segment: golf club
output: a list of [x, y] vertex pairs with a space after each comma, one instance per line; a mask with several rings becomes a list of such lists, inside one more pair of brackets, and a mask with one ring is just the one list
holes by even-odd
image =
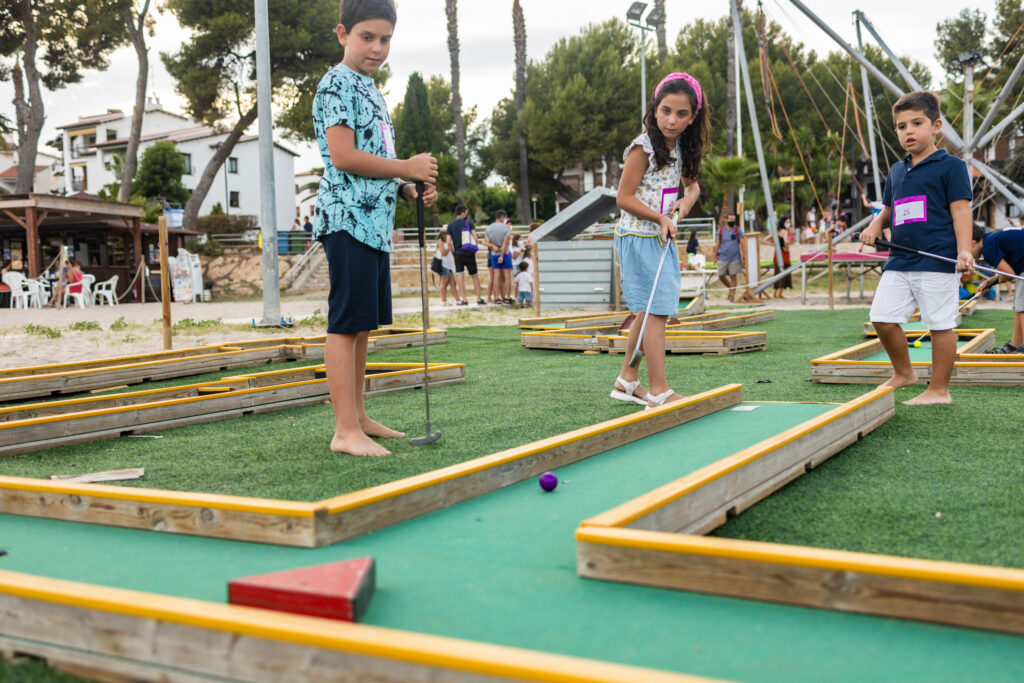
[[429, 307], [426, 278], [425, 263], [425, 250], [426, 246], [425, 231], [425, 215], [423, 197], [425, 187], [423, 181], [417, 181], [415, 185], [417, 194], [416, 205], [420, 258], [421, 291], [424, 363], [424, 391], [426, 411], [426, 436], [410, 439], [410, 443], [417, 445], [423, 445], [435, 442], [441, 435], [440, 431], [432, 432], [431, 428], [429, 404], [429, 379], [428, 346]]
[[[674, 244], [674, 239], [667, 239], [659, 263], [655, 276], [638, 337], [636, 346], [629, 362], [629, 367], [636, 367], [643, 355], [642, 345], [643, 337], [653, 301], [663, 267], [668, 251]], [[673, 219], [677, 219], [677, 214], [674, 214]]]
[[[874, 245], [882, 247], [917, 254], [954, 264], [958, 263], [956, 259], [951, 258], [901, 245], [893, 243], [882, 238], [876, 238]], [[995, 275], [999, 275], [1018, 280], [1024, 281], [1024, 277], [975, 264], [974, 269]], [[860, 233], [856, 233], [852, 236], [855, 240], [859, 240]]]

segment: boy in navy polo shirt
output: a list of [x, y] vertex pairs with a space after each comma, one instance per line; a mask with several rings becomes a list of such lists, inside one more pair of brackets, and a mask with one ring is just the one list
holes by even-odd
[[970, 177], [964, 161], [936, 148], [934, 141], [942, 126], [937, 96], [927, 91], [915, 91], [902, 96], [893, 107], [894, 122], [901, 145], [909, 154], [890, 168], [883, 194], [884, 208], [861, 235], [861, 242], [871, 246], [891, 220], [891, 242], [955, 259], [956, 265], [914, 253], [891, 250], [872, 303], [870, 319], [893, 366], [894, 374], [884, 386], [900, 387], [915, 384], [918, 378], [910, 361], [907, 340], [902, 328], [916, 307], [920, 307], [922, 321], [932, 336], [932, 371], [929, 389], [904, 404], [923, 405], [950, 402], [949, 383], [956, 355], [956, 337], [953, 330], [958, 309], [958, 270], [971, 270], [974, 265], [970, 203], [973, 193]]
[[[977, 239], [973, 244], [973, 254], [976, 259], [982, 254], [986, 262], [996, 269], [1006, 273], [1020, 275], [1024, 274], [1024, 229], [1014, 228], [984, 234], [983, 239]], [[1014, 324], [1011, 340], [995, 352], [1017, 354], [1024, 353], [1024, 284], [1014, 281]], [[980, 284], [977, 292], [983, 293], [998, 281], [1005, 282], [1012, 278], [994, 275]]]
[[397, 16], [393, 0], [342, 0], [336, 34], [344, 49], [343, 61], [328, 72], [318, 86], [313, 105], [313, 124], [325, 169], [319, 188], [314, 218], [314, 237], [323, 244], [329, 267], [330, 286], [325, 364], [335, 423], [330, 450], [361, 456], [379, 456], [391, 453], [369, 437], [398, 438], [405, 435], [368, 418], [362, 403], [369, 331], [392, 321], [389, 261], [397, 195], [413, 201], [418, 197], [414, 183], [398, 183], [396, 179], [405, 176], [428, 183], [422, 198], [429, 207], [436, 199], [437, 162], [429, 153], [402, 160], [396, 158], [393, 127], [384, 100], [371, 78], [388, 56]]

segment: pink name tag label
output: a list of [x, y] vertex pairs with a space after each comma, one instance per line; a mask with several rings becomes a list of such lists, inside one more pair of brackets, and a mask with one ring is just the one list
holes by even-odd
[[894, 226], [900, 226], [907, 223], [923, 222], [927, 221], [927, 198], [923, 195], [918, 195], [904, 198], [895, 202], [893, 206], [892, 222]]
[[674, 187], [672, 188], [667, 188], [663, 189], [661, 199], [661, 207], [660, 214], [667, 215], [670, 213], [673, 206], [678, 197], [678, 187]]

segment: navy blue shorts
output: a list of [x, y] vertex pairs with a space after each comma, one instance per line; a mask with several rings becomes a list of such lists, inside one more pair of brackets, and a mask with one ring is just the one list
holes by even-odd
[[321, 238], [329, 268], [330, 291], [328, 299], [328, 321], [327, 332], [331, 334], [349, 334], [373, 330], [392, 323], [392, 309], [390, 275], [390, 254], [370, 247], [360, 242], [342, 229]]

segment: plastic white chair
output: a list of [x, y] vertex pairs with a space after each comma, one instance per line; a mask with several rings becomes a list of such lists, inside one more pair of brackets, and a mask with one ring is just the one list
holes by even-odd
[[15, 272], [9, 272], [3, 275], [3, 283], [9, 286], [11, 290], [10, 295], [10, 308], [28, 308], [31, 302], [32, 291], [25, 285], [26, 279], [21, 273]]
[[82, 293], [85, 298], [86, 306], [94, 306], [93, 298], [92, 287], [96, 281], [95, 275], [89, 274], [83, 274], [82, 285]]
[[84, 308], [92, 304], [88, 277], [95, 281], [95, 277], [91, 275], [83, 275], [80, 292], [72, 292], [68, 290], [76, 283], [68, 284], [64, 291], [63, 306], [67, 308], [69, 299], [73, 299], [77, 307]]
[[115, 275], [108, 280], [98, 283], [92, 288], [94, 304], [102, 305], [104, 302], [110, 306], [114, 306], [118, 305], [116, 293], [116, 288], [119, 276]]
[[39, 281], [31, 278], [26, 278], [23, 282], [23, 288], [28, 291], [28, 297], [27, 306], [31, 307], [40, 308], [43, 306], [43, 287]]
[[35, 280], [38, 286], [38, 296], [35, 301], [35, 306], [41, 308], [47, 304], [52, 294], [51, 284], [49, 280], [43, 276], [41, 276]]

